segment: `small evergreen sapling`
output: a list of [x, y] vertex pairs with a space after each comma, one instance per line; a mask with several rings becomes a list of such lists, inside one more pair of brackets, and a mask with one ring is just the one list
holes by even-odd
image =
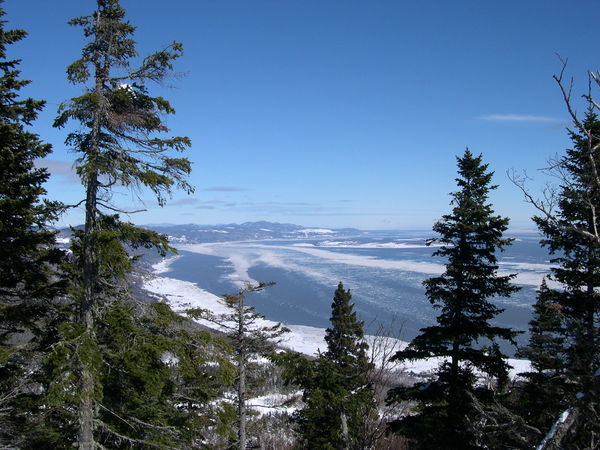
[[299, 356], [290, 356], [288, 361], [284, 362], [289, 380], [302, 388], [305, 407], [296, 413], [295, 420], [301, 439], [301, 448], [340, 449], [354, 449], [369, 448], [371, 442], [367, 442], [372, 435], [366, 431], [372, 417], [377, 415], [372, 387], [368, 376], [372, 366], [367, 356], [368, 344], [364, 341], [363, 322], [357, 319], [349, 290], [345, 290], [343, 284], [339, 282], [331, 307], [331, 327], [326, 330], [327, 351], [311, 361]]
[[556, 418], [566, 407], [569, 389], [566, 374], [565, 335], [563, 315], [558, 292], [548, 288], [545, 278], [538, 292], [537, 300], [534, 306], [534, 313], [530, 324], [530, 337], [528, 345], [519, 351], [517, 356], [527, 359], [531, 362], [533, 371], [521, 374], [526, 380], [518, 400], [517, 410], [528, 424], [538, 429], [540, 433], [534, 436], [533, 444], [539, 442], [541, 435], [550, 429]]

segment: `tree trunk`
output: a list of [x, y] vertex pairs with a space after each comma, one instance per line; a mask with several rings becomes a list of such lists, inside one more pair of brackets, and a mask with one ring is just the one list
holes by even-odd
[[238, 415], [238, 444], [240, 450], [246, 450], [246, 407], [245, 403], [246, 387], [246, 352], [244, 346], [244, 305], [243, 298], [241, 295], [238, 301], [238, 336], [240, 347], [238, 357], [238, 381], [237, 385]]
[[79, 405], [78, 418], [79, 423], [78, 446], [79, 450], [93, 450], [95, 446], [94, 443], [93, 425], [94, 419], [94, 404], [92, 395], [94, 390], [94, 380], [92, 372], [86, 367], [82, 367], [80, 376], [81, 378], [80, 382], [81, 396]]
[[341, 423], [342, 427], [342, 436], [343, 440], [344, 450], [349, 450], [350, 446], [349, 431], [348, 432], [347, 418], [346, 414], [344, 410], [342, 410], [340, 414]]
[[[90, 138], [90, 147], [88, 153], [88, 170], [86, 182], [85, 221], [82, 256], [83, 282], [83, 294], [80, 307], [80, 323], [84, 326], [83, 343], [86, 348], [83, 357], [79, 354], [80, 374], [80, 399], [78, 415], [79, 424], [78, 441], [78, 450], [93, 450], [95, 446], [94, 439], [94, 430], [95, 408], [94, 400], [95, 378], [91, 360], [89, 356], [89, 345], [95, 341], [94, 309], [96, 301], [95, 287], [97, 282], [98, 272], [98, 257], [95, 242], [96, 237], [98, 208], [97, 201], [99, 184], [98, 179], [98, 172], [95, 166], [99, 147], [101, 104], [100, 100], [93, 114], [93, 120]], [[107, 69], [101, 66], [100, 58], [98, 56], [95, 66], [95, 94], [99, 100], [102, 96], [103, 80]], [[100, 25], [101, 16], [98, 10], [97, 19], [97, 24]]]
[[97, 179], [95, 175], [88, 182], [86, 200], [86, 219], [83, 242], [83, 295], [80, 308], [80, 321], [84, 328], [83, 339], [84, 355], [78, 355], [80, 375], [80, 399], [78, 415], [79, 426], [78, 439], [78, 450], [94, 450], [94, 402], [93, 398], [94, 392], [94, 376], [89, 355], [89, 346], [94, 340], [94, 287], [97, 275], [97, 266], [94, 245], [96, 222]]

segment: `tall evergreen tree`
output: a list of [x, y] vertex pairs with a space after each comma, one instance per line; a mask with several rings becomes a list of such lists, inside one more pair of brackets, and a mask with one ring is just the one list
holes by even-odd
[[127, 292], [125, 277], [132, 265], [124, 245], [156, 247], [161, 251], [168, 249], [166, 237], [120, 221], [117, 213], [122, 211], [110, 201], [115, 185], [133, 188], [147, 187], [156, 194], [159, 204], [163, 205], [173, 186], [177, 186], [189, 192], [193, 190], [184, 179], [191, 169], [188, 159], [172, 157], [172, 151], [182, 151], [191, 144], [187, 137], [160, 138], [156, 133], [169, 131], [160, 118], [162, 114], [173, 114], [174, 110], [166, 99], [148, 94], [147, 82], [161, 82], [171, 72], [173, 60], [182, 54], [182, 45], [175, 42], [163, 50], [144, 58], [139, 66], [133, 68], [129, 63], [137, 54], [132, 36], [135, 28], [125, 20], [125, 12], [117, 0], [97, 0], [97, 10], [90, 15], [71, 20], [70, 24], [82, 27], [89, 42], [84, 46], [81, 57], [69, 66], [67, 72], [69, 81], [86, 85], [85, 93], [61, 105], [55, 126], [61, 127], [71, 120], [79, 122], [81, 128], [68, 134], [66, 142], [78, 155], [77, 171], [85, 188], [85, 222], [83, 230], [77, 233], [74, 248], [79, 287], [76, 291], [78, 306], [77, 320], [79, 328], [74, 339], [79, 397], [78, 416], [78, 445], [80, 449], [93, 449], [95, 440], [94, 433], [102, 389], [98, 378], [100, 359], [97, 335], [98, 321], [114, 301], [119, 301]]
[[56, 265], [61, 261], [62, 253], [55, 248], [55, 233], [47, 228], [56, 217], [59, 204], [41, 199], [47, 193], [43, 186], [49, 175], [45, 169], [35, 167], [37, 163], [51, 152], [51, 146], [41, 142], [38, 136], [27, 130], [44, 105], [43, 101], [19, 97], [19, 91], [30, 82], [20, 79], [19, 60], [8, 59], [6, 47], [24, 38], [27, 32], [17, 29], [9, 30], [5, 29], [4, 11], [0, 5], [0, 87], [0, 446], [18, 445], [22, 429], [28, 427], [23, 422], [25, 413], [21, 414], [24, 393], [36, 367], [34, 357], [41, 349], [42, 320], [54, 309], [52, 301], [64, 287], [56, 273]]
[[[600, 243], [594, 238], [600, 218], [600, 186], [596, 169], [600, 161], [598, 150], [600, 143], [600, 120], [591, 105], [579, 127], [579, 132], [569, 131], [574, 147], [567, 150], [565, 155], [554, 164], [560, 169], [561, 185], [557, 195], [557, 214], [533, 218], [545, 237], [542, 242], [555, 256], [551, 261], [558, 266], [552, 269], [552, 277], [564, 287], [551, 292], [560, 309], [562, 320], [560, 336], [564, 344], [565, 370], [570, 392], [565, 397], [565, 407], [574, 408], [569, 430], [563, 437], [566, 448], [587, 448], [598, 444], [597, 437], [600, 433], [600, 405], [598, 401], [600, 378], [600, 302], [597, 297], [600, 286]], [[547, 398], [549, 405], [554, 404], [555, 399]]]
[[303, 358], [295, 358], [288, 364], [292, 367], [289, 377], [303, 389], [303, 400], [306, 406], [296, 414], [295, 418], [301, 438], [302, 448], [337, 449], [357, 449], [370, 448], [370, 442], [366, 442], [368, 435], [365, 429], [367, 423], [376, 413], [373, 392], [368, 376], [372, 366], [367, 356], [368, 344], [364, 341], [363, 322], [357, 319], [349, 290], [345, 290], [343, 284], [339, 282], [332, 304], [331, 327], [326, 330], [327, 351], [312, 362]]
[[409, 387], [398, 387], [390, 391], [388, 398], [390, 402], [409, 401], [418, 402], [416, 414], [399, 419], [392, 424], [393, 430], [414, 440], [418, 449], [469, 449], [482, 448], [474, 420], [482, 411], [482, 404], [494, 394], [490, 389], [476, 386], [476, 370], [494, 378], [500, 386], [507, 381], [508, 365], [496, 342], [498, 338], [513, 341], [516, 333], [509, 329], [492, 325], [490, 321], [502, 311], [489, 300], [496, 296], [509, 296], [518, 289], [509, 282], [515, 275], [499, 276], [496, 253], [511, 242], [503, 237], [508, 225], [508, 219], [495, 215], [488, 198], [489, 191], [497, 187], [491, 184], [493, 173], [487, 171], [488, 165], [482, 163], [482, 157], [474, 155], [467, 149], [462, 157], [457, 158], [459, 176], [456, 180], [459, 190], [452, 194], [453, 211], [434, 224], [433, 230], [440, 236], [430, 242], [439, 242], [443, 245], [433, 254], [447, 259], [445, 272], [440, 276], [425, 280], [426, 294], [434, 308], [440, 311], [435, 325], [421, 329], [421, 334], [412, 340], [408, 347], [395, 355], [395, 360], [414, 360], [436, 357], [444, 358], [433, 381]]

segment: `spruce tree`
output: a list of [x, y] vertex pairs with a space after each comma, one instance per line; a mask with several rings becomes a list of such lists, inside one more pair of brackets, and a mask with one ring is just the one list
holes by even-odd
[[8, 58], [6, 47], [26, 37], [26, 31], [18, 29], [5, 30], [4, 10], [0, 6], [0, 446], [19, 446], [32, 412], [24, 410], [27, 397], [34, 396], [30, 385], [38, 367], [39, 354], [45, 351], [42, 335], [46, 318], [52, 315], [55, 305], [53, 301], [65, 286], [56, 272], [63, 253], [55, 248], [55, 232], [49, 229], [59, 210], [59, 203], [42, 200], [46, 192], [43, 186], [49, 176], [48, 171], [35, 165], [51, 152], [51, 146], [40, 141], [39, 137], [27, 130], [44, 105], [43, 101], [20, 97], [19, 91], [31, 82], [20, 79], [19, 60]]
[[[558, 344], [563, 346], [560, 354], [564, 354], [565, 375], [567, 379], [568, 392], [564, 397], [564, 409], [573, 408], [570, 429], [564, 434], [563, 441], [567, 448], [588, 448], [597, 444], [597, 437], [600, 433], [600, 405], [598, 401], [600, 379], [600, 303], [597, 298], [600, 285], [600, 244], [594, 237], [600, 217], [600, 189], [596, 168], [600, 162], [597, 148], [600, 143], [600, 120], [591, 105], [578, 132], [569, 131], [573, 146], [554, 165], [559, 168], [562, 180], [557, 195], [557, 210], [555, 215], [546, 215], [533, 218], [545, 238], [540, 242], [556, 256], [551, 261], [558, 266], [552, 269], [552, 278], [560, 283], [564, 288], [552, 290], [551, 295], [560, 309], [562, 323], [560, 328]], [[546, 397], [546, 403], [549, 409], [556, 411], [556, 398]]]
[[395, 355], [396, 360], [415, 360], [437, 357], [444, 358], [433, 380], [408, 387], [401, 386], [389, 391], [388, 402], [411, 401], [418, 404], [415, 414], [399, 419], [392, 424], [393, 430], [413, 440], [416, 448], [431, 449], [469, 449], [482, 448], [474, 420], [484, 412], [484, 403], [493, 397], [493, 390], [476, 384], [476, 370], [496, 380], [496, 387], [501, 387], [507, 381], [508, 365], [497, 344], [498, 339], [513, 341], [516, 333], [509, 329], [492, 325], [490, 321], [502, 311], [489, 300], [497, 296], [509, 296], [518, 289], [510, 283], [514, 275], [499, 276], [496, 252], [510, 243], [510, 239], [502, 238], [508, 226], [508, 219], [496, 215], [488, 201], [489, 191], [497, 188], [491, 184], [493, 173], [487, 171], [488, 165], [482, 163], [482, 157], [474, 155], [467, 149], [462, 157], [457, 158], [459, 176], [456, 180], [459, 190], [452, 194], [453, 211], [434, 224], [433, 230], [440, 236], [430, 242], [438, 242], [443, 245], [433, 254], [447, 259], [445, 272], [440, 276], [425, 280], [426, 294], [434, 308], [440, 311], [435, 325], [421, 329], [421, 333], [406, 348]]
[[557, 291], [549, 289], [545, 278], [539, 290], [532, 319], [529, 323], [530, 327], [530, 336], [528, 345], [518, 351], [517, 356], [527, 359], [531, 362], [533, 371], [521, 374], [527, 380], [519, 393], [516, 409], [528, 424], [538, 429], [540, 433], [534, 437], [532, 444], [538, 442], [542, 434], [549, 430], [559, 413], [566, 409], [567, 393], [570, 389], [566, 377], [565, 333], [562, 309]]
[[376, 413], [373, 392], [369, 378], [372, 365], [367, 356], [368, 344], [364, 341], [363, 322], [357, 319], [350, 293], [340, 282], [335, 292], [332, 306], [331, 327], [326, 330], [327, 351], [312, 362], [298, 357], [287, 365], [293, 367], [287, 376], [302, 388], [305, 407], [296, 413], [295, 419], [303, 448], [336, 449], [356, 449], [369, 448], [371, 443], [365, 441], [368, 437], [366, 430], [367, 423]]
[[[133, 188], [146, 187], [153, 191], [162, 206], [174, 186], [193, 191], [185, 179], [190, 170], [190, 162], [184, 158], [174, 157], [172, 151], [180, 152], [191, 144], [187, 137], [159, 137], [158, 132], [169, 132], [160, 115], [175, 113], [166, 99], [149, 95], [147, 83], [165, 80], [172, 68], [172, 62], [182, 54], [182, 45], [174, 42], [163, 50], [144, 58], [139, 66], [133, 68], [130, 63], [137, 55], [132, 37], [135, 28], [125, 20], [125, 12], [117, 0], [97, 0], [97, 10], [90, 15], [71, 20], [70, 24], [82, 27], [89, 41], [82, 50], [82, 56], [67, 68], [69, 82], [85, 85], [85, 93], [62, 104], [54, 126], [62, 127], [72, 120], [77, 121], [81, 127], [67, 135], [66, 144], [77, 154], [76, 169], [85, 188], [85, 223], [83, 229], [75, 232], [73, 278], [80, 286], [73, 290], [78, 307], [76, 325], [67, 331], [75, 350], [73, 356], [77, 362], [76, 375], [78, 386], [78, 433], [77, 444], [80, 449], [93, 449], [95, 444], [95, 432], [103, 388], [100, 383], [101, 349], [98, 344], [98, 327], [104, 313], [111, 310], [112, 304], [127, 298], [128, 287], [125, 278], [131, 267], [131, 260], [126, 247], [156, 247], [162, 252], [169, 249], [166, 237], [121, 221], [118, 215], [123, 210], [110, 202], [115, 185]], [[105, 424], [102, 432], [117, 435], [118, 431]]]
[[369, 365], [366, 353], [369, 345], [364, 341], [364, 334], [363, 330], [364, 322], [357, 320], [356, 313], [354, 310], [354, 304], [350, 302], [352, 297], [349, 289], [345, 290], [343, 284], [340, 282], [334, 294], [333, 301], [331, 305], [331, 318], [330, 316], [331, 327], [326, 329], [325, 339], [327, 346], [326, 358], [336, 364], [342, 371], [347, 368], [350, 373], [356, 373], [358, 368], [366, 369]]

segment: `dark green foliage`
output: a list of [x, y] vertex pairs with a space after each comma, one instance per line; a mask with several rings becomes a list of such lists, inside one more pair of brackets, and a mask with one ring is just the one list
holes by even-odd
[[366, 354], [368, 346], [364, 340], [363, 322], [358, 320], [354, 311], [350, 293], [340, 282], [334, 296], [332, 306], [331, 327], [327, 329], [325, 339], [328, 345], [327, 352], [318, 356], [316, 360], [310, 361], [298, 355], [291, 355], [281, 358], [281, 362], [287, 369], [288, 379], [302, 388], [305, 407], [296, 413], [294, 420], [299, 433], [302, 448], [320, 449], [369, 448], [367, 424], [377, 414], [374, 401], [374, 396], [369, 377], [372, 366]]
[[[116, 305], [107, 313], [98, 329], [98, 344], [101, 348], [103, 357], [100, 379], [103, 389], [100, 403], [99, 418], [110, 429], [103, 441], [104, 445], [115, 447], [120, 443], [130, 443], [133, 436], [142, 448], [149, 442], [170, 446], [188, 447], [202, 440], [208, 428], [219, 424], [220, 408], [208, 405], [222, 394], [223, 387], [231, 383], [231, 368], [220, 345], [208, 333], [190, 330], [182, 317], [176, 314], [164, 303], [153, 303], [142, 309]], [[115, 434], [127, 435], [129, 439], [121, 439]]]
[[[3, 322], [0, 326], [0, 343], [25, 321], [31, 326], [40, 315], [43, 304], [38, 300], [52, 298], [61, 286], [56, 281], [52, 266], [60, 262], [62, 253], [53, 247], [55, 232], [46, 229], [56, 217], [59, 204], [40, 200], [47, 193], [43, 186], [49, 175], [45, 169], [35, 167], [35, 162], [51, 153], [51, 145], [42, 143], [36, 135], [25, 130], [25, 126], [35, 119], [45, 102], [31, 99], [19, 100], [18, 91], [30, 82], [19, 79], [18, 60], [7, 60], [6, 46], [25, 37], [24, 30], [4, 30], [5, 21], [0, 21], [0, 219], [0, 311]], [[0, 9], [0, 18], [5, 13]]]
[[515, 408], [528, 424], [540, 430], [540, 435], [534, 436], [537, 443], [542, 435], [550, 428], [560, 413], [566, 409], [567, 392], [571, 389], [568, 385], [566, 376], [565, 333], [562, 311], [557, 292], [548, 288], [545, 279], [538, 293], [537, 301], [534, 307], [534, 314], [530, 324], [530, 334], [529, 345], [519, 351], [518, 356], [530, 360], [534, 370], [521, 375], [527, 380], [522, 388]]
[[545, 278], [538, 292], [537, 301], [533, 307], [534, 311], [533, 318], [529, 323], [530, 327], [530, 334], [529, 345], [519, 351], [519, 356], [529, 360], [537, 373], [548, 371], [557, 374], [564, 372], [565, 364], [564, 349], [565, 333], [562, 310], [557, 292], [548, 288]]
[[[511, 242], [502, 236], [508, 225], [508, 219], [496, 215], [488, 201], [488, 192], [496, 187], [490, 185], [493, 173], [487, 171], [487, 165], [483, 164], [481, 156], [476, 157], [467, 149], [463, 157], [457, 158], [459, 176], [456, 180], [459, 190], [452, 194], [453, 211], [434, 225], [433, 229], [440, 237], [434, 240], [443, 244], [433, 255], [447, 258], [446, 270], [443, 275], [425, 280], [426, 294], [435, 309], [440, 310], [436, 325], [424, 328], [408, 347], [395, 355], [395, 360], [413, 360], [437, 357], [445, 358], [431, 382], [408, 387], [401, 386], [389, 391], [388, 402], [413, 401], [418, 405], [413, 415], [399, 419], [392, 424], [393, 430], [414, 440], [416, 448], [467, 449], [481, 447], [482, 425], [474, 426], [476, 419], [481, 418], [480, 423], [485, 423], [485, 405], [494, 402], [495, 390], [500, 389], [507, 383], [508, 365], [496, 342], [498, 338], [512, 341], [516, 333], [509, 329], [492, 325], [490, 321], [501, 312], [489, 299], [496, 296], [509, 296], [518, 289], [509, 282], [515, 275], [499, 276], [496, 252]], [[476, 386], [475, 369], [496, 381], [488, 386]]]
[[[45, 102], [29, 98], [21, 99], [18, 92], [30, 82], [20, 79], [19, 60], [10, 60], [7, 55], [7, 46], [25, 38], [26, 32], [22, 30], [5, 30], [5, 20], [0, 20], [0, 446], [22, 445], [23, 437], [22, 429], [30, 427], [31, 411], [40, 391], [34, 381], [42, 355], [50, 342], [44, 342], [44, 324], [56, 311], [55, 298], [64, 291], [64, 283], [56, 272], [64, 254], [55, 248], [55, 233], [47, 228], [56, 217], [60, 204], [41, 199], [47, 193], [43, 186], [50, 174], [35, 165], [52, 151], [50, 145], [42, 143], [37, 135], [26, 130], [35, 119]], [[5, 15], [0, 7], [0, 18]]]
[[369, 345], [364, 341], [364, 335], [363, 330], [364, 322], [357, 320], [356, 313], [353, 309], [354, 305], [351, 301], [352, 296], [349, 290], [344, 290], [343, 284], [340, 282], [334, 294], [333, 302], [331, 306], [331, 316], [330, 321], [332, 326], [326, 330], [325, 339], [327, 346], [327, 351], [324, 356], [336, 365], [343, 371], [348, 370], [349, 375], [356, 374], [359, 367], [365, 370], [370, 366], [366, 354]]
[[[598, 294], [600, 286], [600, 243], [594, 237], [600, 217], [600, 188], [596, 172], [600, 159], [597, 148], [600, 142], [600, 121], [591, 106], [577, 132], [569, 131], [573, 146], [554, 166], [560, 168], [561, 186], [557, 193], [557, 210], [555, 215], [533, 218], [545, 237], [542, 242], [555, 256], [551, 261], [558, 266], [552, 269], [552, 278], [560, 283], [564, 288], [548, 290], [545, 295], [550, 297], [561, 315], [553, 320], [532, 324], [535, 337], [536, 327], [551, 336], [550, 349], [558, 359], [541, 360], [545, 364], [551, 364], [545, 369], [550, 370], [557, 364], [567, 380], [563, 389], [568, 392], [558, 401], [554, 396], [556, 387], [550, 378], [540, 387], [550, 392], [542, 399], [544, 408], [558, 414], [560, 409], [575, 408], [577, 417], [563, 441], [570, 444], [565, 448], [586, 448], [597, 445], [597, 437], [600, 433], [599, 377], [600, 363], [600, 305]], [[536, 351], [537, 347], [532, 343], [529, 351]], [[531, 383], [538, 383], [537, 379]]]
[[[99, 376], [103, 387], [102, 396], [99, 400], [99, 417], [110, 429], [124, 435], [132, 434], [130, 430], [135, 430], [135, 438], [144, 441], [169, 443], [176, 441], [178, 431], [172, 426], [183, 422], [183, 414], [177, 412], [170, 401], [175, 388], [168, 365], [160, 359], [170, 351], [172, 344], [167, 336], [149, 332], [145, 317], [140, 321], [135, 317], [140, 315], [121, 305], [114, 305], [103, 317], [97, 332], [98, 347], [102, 349], [103, 359]], [[105, 445], [116, 447], [120, 440], [114, 433], [108, 433]]]
[[36, 434], [29, 436], [26, 443], [35, 449], [38, 442], [52, 442], [52, 448], [66, 448], [77, 439], [77, 412], [73, 407], [79, 400], [77, 375], [69, 371], [77, 348], [86, 345], [91, 350], [89, 363], [96, 375], [96, 389], [94, 397], [98, 410], [96, 441], [108, 448], [144, 448], [156, 446], [187, 448], [199, 447], [210, 436], [227, 435], [230, 431], [231, 412], [217, 402], [226, 388], [232, 385], [235, 371], [228, 358], [228, 350], [225, 344], [207, 332], [198, 329], [164, 303], [139, 304], [133, 301], [109, 304], [105, 313], [98, 319], [94, 342], [82, 342], [82, 327], [77, 324], [61, 324], [62, 339], [46, 366], [51, 382], [47, 387], [48, 392], [44, 399], [43, 420]]

